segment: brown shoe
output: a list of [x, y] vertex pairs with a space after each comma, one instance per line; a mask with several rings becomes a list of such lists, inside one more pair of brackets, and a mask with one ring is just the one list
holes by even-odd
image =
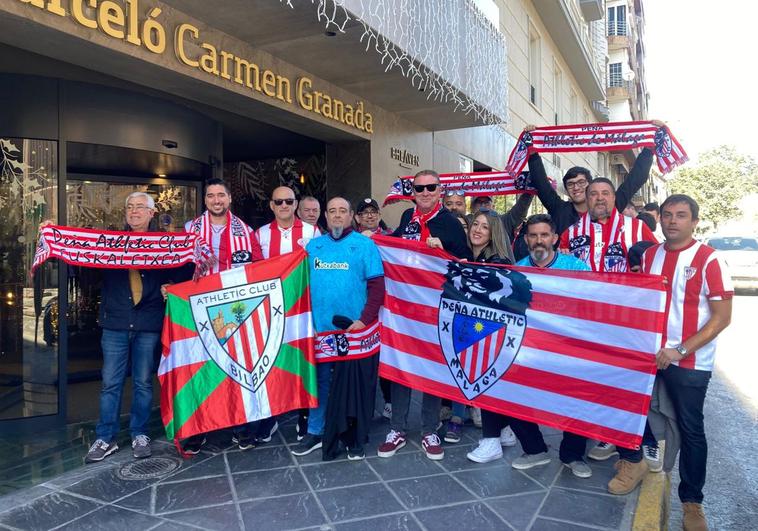
[[620, 495], [624, 495], [633, 491], [640, 483], [649, 471], [647, 463], [643, 460], [638, 463], [634, 463], [624, 460], [620, 460], [614, 465], [617, 471], [616, 475], [608, 484], [608, 490], [611, 494]]
[[708, 528], [702, 505], [698, 503], [687, 502], [682, 504], [683, 510], [683, 529], [686, 531], [707, 531]]

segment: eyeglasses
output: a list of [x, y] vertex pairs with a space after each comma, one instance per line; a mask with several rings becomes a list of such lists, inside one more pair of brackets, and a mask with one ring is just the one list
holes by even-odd
[[380, 213], [378, 211], [374, 210], [364, 210], [358, 215], [365, 216], [376, 216]]
[[460, 196], [464, 196], [465, 195], [465, 191], [461, 189], [456, 189], [458, 190], [447, 190], [445, 193], [446, 196], [449, 197], [456, 195]]
[[431, 184], [421, 185], [414, 185], [414, 189], [416, 193], [422, 193], [425, 189], [429, 191], [430, 192], [435, 192], [440, 184], [434, 183]]
[[147, 209], [149, 209], [149, 207], [145, 205], [126, 205], [126, 211], [139, 211]]
[[578, 180], [580, 181], [571, 182], [567, 182], [566, 184], [566, 188], [569, 189], [578, 189], [584, 187], [588, 185], [588, 181], [586, 180]]
[[296, 199], [290, 198], [286, 198], [288, 199], [274, 199], [272, 200], [276, 206], [280, 206], [284, 203], [285, 203], [290, 206], [294, 204], [295, 200]]

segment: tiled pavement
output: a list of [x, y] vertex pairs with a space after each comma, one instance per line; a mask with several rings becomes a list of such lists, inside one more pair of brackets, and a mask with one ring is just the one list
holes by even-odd
[[494, 463], [478, 464], [468, 461], [464, 455], [475, 445], [481, 431], [467, 425], [462, 443], [446, 446], [444, 461], [429, 461], [420, 450], [418, 433], [411, 433], [408, 445], [391, 459], [377, 458], [374, 449], [388, 431], [387, 420], [375, 419], [366, 461], [350, 462], [344, 458], [322, 463], [319, 451], [298, 459], [291, 455], [288, 447], [296, 442], [293, 416], [283, 423], [271, 443], [243, 452], [230, 444], [228, 432], [215, 433], [201, 454], [185, 461], [178, 457], [174, 447], [163, 439], [154, 441], [154, 455], [174, 460], [180, 467], [165, 477], [145, 480], [125, 480], [118, 475], [120, 467], [133, 461], [128, 446], [101, 463], [72, 470], [43, 483], [0, 497], [0, 529], [148, 530], [203, 529], [315, 529], [360, 530], [431, 529], [445, 527], [456, 529], [527, 529], [536, 530], [629, 529], [637, 493], [624, 497], [610, 496], [604, 487], [613, 474], [613, 461], [592, 464], [593, 476], [588, 479], [577, 479], [557, 461], [560, 433], [545, 431], [553, 460], [550, 464], [527, 471], [517, 471], [509, 465], [520, 453], [520, 447], [505, 449], [504, 458]]

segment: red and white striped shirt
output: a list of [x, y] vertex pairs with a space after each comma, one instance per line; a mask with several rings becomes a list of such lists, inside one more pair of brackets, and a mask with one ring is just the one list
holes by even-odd
[[279, 226], [275, 220], [268, 224], [260, 227], [257, 231], [257, 237], [262, 249], [263, 256], [267, 259], [289, 253], [295, 249], [295, 245], [303, 249], [310, 240], [321, 235], [319, 229], [308, 223], [302, 221], [296, 217], [291, 228], [284, 229]]
[[[644, 273], [661, 274], [669, 280], [667, 284], [666, 327], [662, 340], [664, 348], [672, 348], [691, 337], [704, 326], [711, 316], [709, 301], [730, 299], [734, 292], [732, 282], [724, 263], [713, 248], [694, 240], [687, 247], [676, 251], [667, 250], [664, 243], [648, 248], [643, 256], [642, 266]], [[708, 371], [713, 370], [717, 339], [715, 337], [711, 342], [692, 352], [683, 360], [673, 363], [685, 368]]]

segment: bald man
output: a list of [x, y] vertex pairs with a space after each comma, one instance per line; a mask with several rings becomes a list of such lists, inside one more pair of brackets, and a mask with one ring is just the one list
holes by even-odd
[[[383, 266], [377, 247], [371, 239], [354, 231], [352, 227], [353, 211], [348, 201], [341, 197], [336, 197], [327, 202], [326, 213], [328, 234], [314, 239], [308, 243], [312, 312], [315, 330], [319, 333], [335, 330], [358, 331], [376, 322], [384, 296]], [[349, 461], [365, 459], [364, 445], [367, 440], [373, 411], [378, 365], [378, 355], [354, 358], [348, 353], [337, 362], [317, 363], [318, 407], [310, 410], [306, 437], [290, 451], [297, 456], [303, 456], [323, 447], [322, 456], [323, 460], [331, 460], [342, 452], [340, 442], [346, 447]]]
[[299, 247], [304, 248], [311, 239], [320, 235], [320, 231], [313, 225], [303, 221], [295, 216], [298, 204], [294, 191], [290, 187], [282, 186], [274, 189], [269, 205], [276, 218], [272, 222], [259, 228], [257, 234], [264, 258], [274, 257], [289, 253]]

